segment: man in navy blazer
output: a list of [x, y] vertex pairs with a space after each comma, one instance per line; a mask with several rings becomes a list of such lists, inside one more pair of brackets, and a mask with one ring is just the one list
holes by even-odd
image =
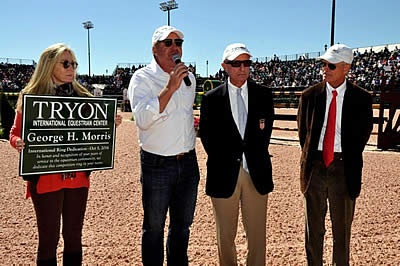
[[322, 63], [323, 81], [303, 91], [300, 101], [297, 118], [300, 143], [302, 148], [300, 180], [301, 190], [305, 198], [306, 235], [305, 244], [308, 265], [322, 265], [323, 257], [323, 245], [325, 230], [325, 220], [328, 200], [332, 225], [333, 243], [332, 265], [349, 265], [351, 224], [353, 220], [356, 198], [360, 195], [363, 160], [362, 153], [371, 133], [373, 125], [372, 104], [372, 98], [368, 92], [346, 80], [346, 76], [350, 69], [353, 57], [352, 49], [342, 44], [335, 44], [327, 50], [325, 54], [319, 58]]
[[259, 85], [249, 79], [250, 60], [251, 54], [244, 44], [236, 43], [230, 45], [225, 49], [222, 60], [222, 66], [229, 76], [226, 82], [203, 96], [201, 107], [200, 124], [200, 135], [203, 146], [208, 155], [207, 168], [206, 194], [211, 197], [215, 217], [220, 265], [237, 265], [235, 242], [240, 204], [248, 243], [247, 265], [265, 265], [266, 241], [266, 217], [268, 193], [273, 190], [272, 171], [270, 156], [268, 151], [274, 116], [274, 111], [271, 91], [267, 88]]

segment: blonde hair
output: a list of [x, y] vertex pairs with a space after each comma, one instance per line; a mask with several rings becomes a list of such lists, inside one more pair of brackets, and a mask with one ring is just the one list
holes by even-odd
[[[25, 94], [51, 95], [55, 95], [55, 84], [53, 81], [52, 76], [54, 68], [60, 57], [65, 51], [71, 54], [73, 61], [77, 61], [74, 53], [69, 47], [62, 43], [58, 43], [50, 46], [44, 50], [39, 59], [39, 61], [31, 78], [29, 82], [26, 86], [21, 92], [17, 104], [17, 110], [21, 112], [22, 110], [22, 95]], [[74, 72], [74, 77], [72, 83], [73, 88], [79, 96], [94, 96], [76, 80], [76, 69]]]

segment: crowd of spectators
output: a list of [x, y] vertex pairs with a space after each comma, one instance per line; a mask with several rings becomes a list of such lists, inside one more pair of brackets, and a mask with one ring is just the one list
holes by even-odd
[[[78, 75], [77, 79], [82, 85], [90, 90], [94, 90], [93, 84], [106, 84], [103, 94], [116, 95], [122, 94], [123, 88], [127, 88], [132, 74], [138, 69], [145, 65], [140, 65], [129, 68], [116, 68], [113, 75]], [[0, 90], [8, 92], [18, 92], [26, 86], [30, 79], [34, 71], [35, 67], [34, 65], [16, 64], [4, 63], [0, 62]]]
[[278, 59], [263, 63], [255, 61], [251, 68], [251, 76], [255, 81], [267, 86], [275, 88], [278, 87], [306, 87], [318, 83], [321, 79], [320, 67], [314, 59], [302, 59], [291, 61], [281, 61]]
[[10, 92], [18, 92], [26, 86], [30, 79], [34, 71], [34, 65], [16, 64], [4, 63], [0, 63], [0, 89]]
[[[315, 59], [309, 59], [301, 56], [298, 60], [284, 61], [275, 55], [270, 61], [260, 62], [257, 60], [253, 63], [250, 70], [251, 78], [257, 82], [277, 90], [301, 90], [319, 82], [322, 80], [321, 68], [319, 62]], [[379, 90], [382, 85], [400, 84], [400, 51], [396, 45], [394, 50], [390, 51], [386, 48], [378, 52], [373, 51], [372, 49], [363, 51], [355, 50], [353, 63], [348, 78], [355, 83], [369, 90]], [[104, 84], [103, 95], [122, 95], [123, 89], [128, 87], [131, 77], [136, 70], [145, 65], [134, 65], [131, 67], [117, 67], [114, 71], [112, 75], [78, 75], [78, 81], [90, 90], [94, 90], [93, 84]], [[25, 87], [34, 71], [34, 65], [0, 63], [0, 89], [12, 92], [18, 92]], [[213, 78], [223, 80], [226, 78], [226, 74], [221, 68]], [[190, 64], [189, 69], [195, 73], [196, 67]]]
[[[104, 84], [106, 85], [103, 90], [103, 95], [122, 95], [122, 91], [126, 88], [128, 88], [130, 80], [134, 72], [139, 69], [145, 66], [144, 64], [140, 64], [136, 65], [132, 65], [132, 67], [121, 67], [117, 66], [112, 75], [106, 76], [102, 75], [102, 76], [95, 76], [90, 77], [87, 75], [82, 75], [78, 76], [78, 79], [84, 86], [90, 90], [94, 90], [92, 84]], [[189, 63], [188, 69], [195, 74], [196, 70], [196, 67]]]
[[371, 90], [379, 90], [383, 84], [383, 86], [388, 86], [392, 84], [400, 85], [400, 51], [396, 45], [395, 50], [390, 51], [386, 48], [380, 52], [368, 51], [367, 50], [362, 53], [360, 51], [356, 51], [351, 70], [349, 74], [349, 79], [364, 88]]
[[[308, 59], [302, 56], [298, 60], [286, 61], [279, 60], [279, 57], [275, 57], [271, 60], [266, 62], [260, 62], [256, 60], [252, 65], [250, 71], [251, 78], [257, 82], [271, 88], [278, 89], [290, 88], [290, 90], [301, 90], [317, 83], [322, 80], [321, 66], [316, 59]], [[380, 89], [382, 85], [399, 84], [400, 76], [400, 51], [396, 45], [394, 51], [389, 51], [386, 47], [382, 50], [378, 52], [371, 50], [365, 50], [362, 54], [359, 50], [354, 52], [354, 58], [351, 71], [349, 73], [348, 78], [353, 82], [368, 90], [374, 91]], [[214, 77], [221, 80], [225, 79], [226, 74], [221, 68]]]
[[[258, 83], [275, 89], [277, 88], [282, 89], [287, 88], [291, 88], [291, 90], [301, 89], [317, 83], [322, 79], [321, 69], [318, 63], [315, 59], [306, 59], [302, 57], [297, 60], [286, 61], [282, 61], [277, 57], [269, 61], [265, 62], [254, 61], [250, 68], [250, 77]], [[226, 77], [226, 73], [221, 68], [215, 76], [216, 79], [224, 80]]]
[[117, 66], [112, 75], [93, 75], [90, 77], [87, 75], [79, 75], [78, 80], [82, 85], [92, 91], [94, 90], [93, 84], [104, 84], [105, 86], [103, 90], [103, 95], [122, 95], [123, 89], [128, 87], [131, 78], [134, 72], [139, 69], [145, 66], [141, 64], [139, 65], [134, 65], [131, 67], [121, 67]]

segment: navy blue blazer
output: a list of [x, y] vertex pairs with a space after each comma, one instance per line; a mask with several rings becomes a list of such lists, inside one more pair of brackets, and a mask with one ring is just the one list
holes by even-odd
[[274, 110], [271, 90], [248, 79], [248, 115], [244, 138], [242, 139], [233, 117], [232, 114], [227, 83], [225, 83], [203, 95], [201, 106], [200, 123], [199, 125], [201, 141], [208, 156], [207, 163], [207, 171], [206, 194], [212, 197], [221, 198], [228, 198], [233, 194], [237, 181], [243, 153], [245, 154], [250, 176], [257, 191], [263, 195], [273, 191], [272, 169], [270, 157], [268, 149], [271, 135], [274, 117]]

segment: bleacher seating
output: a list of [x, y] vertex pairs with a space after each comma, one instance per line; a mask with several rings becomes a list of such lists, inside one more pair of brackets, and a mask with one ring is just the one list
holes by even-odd
[[18, 92], [25, 87], [28, 82], [34, 71], [34, 65], [16, 64], [4, 63], [0, 63], [0, 89], [6, 92]]
[[[310, 59], [305, 56], [301, 56], [295, 60], [281, 60], [281, 57], [274, 56], [271, 60], [265, 62], [255, 61], [251, 67], [251, 77], [258, 82], [272, 88], [275, 91], [299, 91], [322, 80], [321, 69], [316, 59]], [[388, 85], [395, 82], [399, 83], [400, 77], [400, 52], [397, 46], [390, 51], [385, 45], [379, 51], [373, 49], [362, 51], [355, 50], [354, 55], [355, 55], [351, 70], [349, 74], [349, 79], [362, 87], [372, 91], [379, 90], [383, 81]], [[117, 95], [122, 96], [122, 89], [128, 87], [131, 76], [138, 69], [144, 66], [144, 64], [127, 64], [126, 66], [118, 65], [111, 75], [94, 75], [90, 77], [87, 75], [78, 75], [77, 79], [86, 87], [90, 90], [93, 90], [92, 84], [106, 84], [102, 95]], [[0, 89], [9, 92], [19, 92], [28, 82], [34, 70], [34, 65], [0, 63]], [[223, 80], [226, 76], [222, 68], [215, 76], [210, 78]]]
[[[287, 90], [293, 91], [300, 90], [317, 83], [322, 80], [321, 69], [316, 59], [308, 59], [301, 57], [297, 60], [283, 61], [276, 57], [266, 62], [255, 61], [251, 67], [250, 72], [250, 76], [259, 83], [271, 88], [276, 91]], [[394, 83], [399, 83], [400, 77], [400, 51], [397, 46], [390, 52], [386, 46], [378, 52], [373, 49], [362, 51], [354, 51], [354, 58], [351, 71], [349, 73], [348, 78], [353, 82], [368, 90], [373, 91], [379, 90], [383, 82], [387, 85]], [[222, 69], [213, 78], [224, 79], [225, 75]]]

